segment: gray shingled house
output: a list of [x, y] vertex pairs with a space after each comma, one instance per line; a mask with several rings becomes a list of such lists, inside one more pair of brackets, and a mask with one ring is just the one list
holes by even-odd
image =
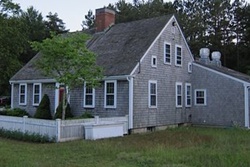
[[[194, 60], [180, 27], [174, 15], [165, 16], [118, 24], [114, 25], [115, 13], [108, 9], [103, 8], [96, 11], [96, 16], [97, 32], [94, 33], [91, 40], [87, 44], [89, 49], [97, 54], [97, 63], [104, 68], [104, 78], [100, 87], [95, 89], [87, 89], [84, 84], [80, 87], [70, 91], [70, 104], [74, 115], [80, 115], [87, 111], [100, 117], [129, 116], [129, 129], [135, 132], [164, 128], [170, 125], [176, 125], [190, 122], [198, 124], [230, 126], [234, 124], [238, 124], [242, 126], [249, 127], [249, 94], [250, 78], [247, 76], [220, 66], [217, 59], [217, 63], [209, 60], [208, 56], [197, 61]], [[43, 95], [48, 93], [51, 103], [51, 109], [53, 113], [58, 105], [61, 90], [54, 88], [61, 86], [54, 79], [43, 76], [39, 70], [35, 68], [34, 62], [42, 55], [38, 53], [35, 57], [11, 78], [10, 82], [12, 87], [11, 98], [11, 104], [12, 108], [23, 108], [33, 115]]]

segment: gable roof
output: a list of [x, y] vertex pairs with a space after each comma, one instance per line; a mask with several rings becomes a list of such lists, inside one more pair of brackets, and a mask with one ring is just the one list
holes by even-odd
[[[104, 68], [104, 76], [112, 76], [129, 75], [155, 39], [173, 15], [167, 15], [163, 16], [154, 18], [146, 19], [130, 22], [117, 24], [113, 26], [105, 32], [99, 33], [94, 34], [90, 41], [88, 42], [87, 47], [92, 51], [97, 54], [97, 64]], [[26, 80], [49, 79], [48, 77], [43, 76], [39, 70], [35, 68], [35, 61], [42, 55], [39, 53], [9, 80], [11, 81]]]
[[250, 81], [250, 76], [246, 74], [236, 71], [226, 67], [220, 66], [222, 67], [220, 67], [213, 65], [208, 65], [197, 61], [193, 63], [197, 65], [200, 67], [207, 69], [211, 71], [213, 71], [217, 73], [219, 73], [225, 76], [225, 75], [229, 78], [239, 81], [243, 83], [248, 83], [249, 85]]

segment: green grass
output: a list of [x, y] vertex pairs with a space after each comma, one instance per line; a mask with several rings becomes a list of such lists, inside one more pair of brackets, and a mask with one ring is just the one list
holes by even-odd
[[40, 144], [28, 143], [0, 138], [0, 167], [13, 166], [56, 167], [78, 167], [82, 166], [93, 167], [176, 167], [187, 167], [192, 166], [203, 167], [233, 167], [250, 166], [250, 131], [237, 129], [219, 129], [207, 128], [184, 127], [151, 133], [129, 135], [122, 138], [117, 138], [92, 141], [87, 141], [83, 140], [64, 143]]

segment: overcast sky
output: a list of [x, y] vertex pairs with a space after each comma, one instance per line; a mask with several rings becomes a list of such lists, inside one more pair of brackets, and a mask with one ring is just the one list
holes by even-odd
[[[91, 9], [95, 13], [95, 9], [104, 7], [110, 3], [114, 4], [119, 0], [13, 0], [13, 2], [18, 3], [24, 11], [25, 10], [30, 6], [34, 6], [35, 9], [42, 13], [44, 19], [46, 15], [50, 12], [54, 13], [58, 13], [59, 18], [63, 20], [65, 24], [67, 29], [70, 29], [70, 31], [74, 31], [82, 29], [81, 25], [85, 15], [86, 15], [89, 9]], [[134, 0], [125, 0], [128, 2], [132, 2]], [[167, 0], [165, 1], [169, 1], [171, 0]], [[246, 0], [249, 2], [250, 0]]]

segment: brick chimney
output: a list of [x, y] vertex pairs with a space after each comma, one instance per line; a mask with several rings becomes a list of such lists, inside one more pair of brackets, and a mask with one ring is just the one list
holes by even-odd
[[96, 9], [96, 23], [95, 21], [96, 27], [96, 32], [100, 32], [103, 31], [115, 23], [115, 11], [114, 11], [110, 9], [104, 8], [99, 8], [101, 9]]

